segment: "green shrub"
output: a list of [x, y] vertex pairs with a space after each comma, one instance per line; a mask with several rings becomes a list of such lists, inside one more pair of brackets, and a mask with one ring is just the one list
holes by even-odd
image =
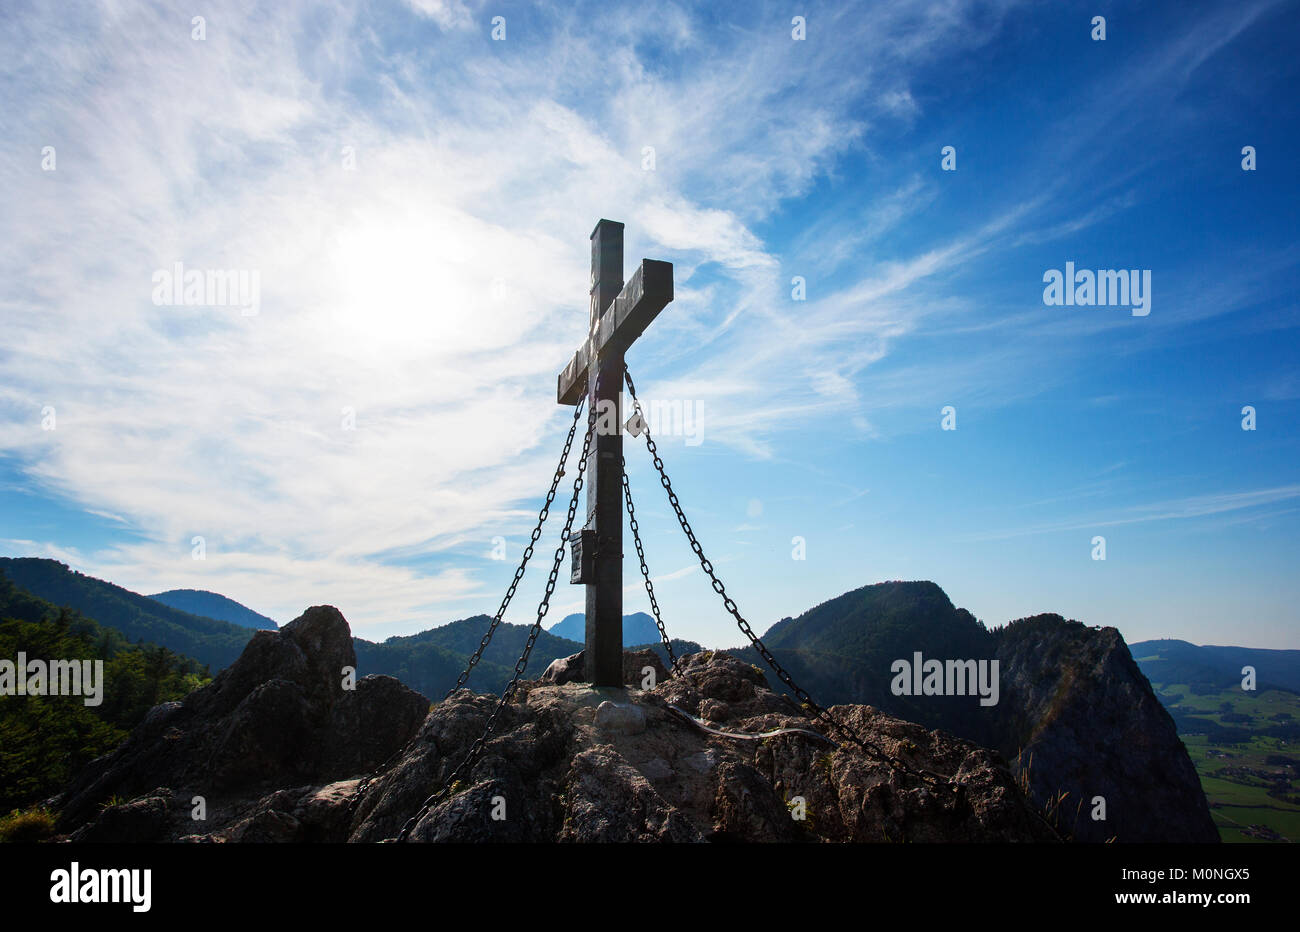
[[0, 818], [0, 843], [30, 843], [44, 840], [54, 834], [55, 814], [44, 807], [26, 810], [14, 810], [7, 816]]

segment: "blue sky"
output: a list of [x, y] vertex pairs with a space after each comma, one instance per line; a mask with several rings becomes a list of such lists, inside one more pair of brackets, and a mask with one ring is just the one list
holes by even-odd
[[[495, 609], [545, 491], [571, 412], [554, 404], [555, 377], [586, 333], [587, 235], [601, 216], [625, 222], [627, 271], [642, 255], [675, 263], [676, 297], [627, 356], [643, 398], [699, 405], [699, 443], [663, 435], [659, 447], [698, 535], [743, 611], [758, 630], [852, 588], [886, 579], [932, 579], [988, 625], [1047, 610], [1120, 630], [1128, 638], [1299, 648], [1300, 388], [1297, 373], [1297, 10], [1284, 2], [1181, 3], [597, 4], [532, 5], [414, 0], [406, 4], [211, 4], [198, 41], [190, 9], [168, 4], [5, 5], [0, 46], [0, 182], [6, 191], [0, 255], [0, 553], [48, 556], [142, 592], [188, 586], [216, 590], [285, 622], [310, 604], [336, 603], [363, 637], [380, 638]], [[629, 472], [659, 600], [671, 633], [721, 647], [742, 640], [699, 571], [637, 442], [628, 439]], [[1070, 261], [1079, 268], [1151, 270], [1151, 310], [1044, 304], [1044, 274]], [[151, 276], [182, 261], [186, 268], [256, 271], [259, 309], [156, 305]], [[531, 623], [563, 513], [557, 510], [507, 620]], [[581, 608], [581, 589], [561, 584], [550, 620]], [[627, 609], [646, 607], [629, 555]], [[1256, 408], [1257, 430], [1241, 430], [1244, 405]], [[806, 40], [791, 38], [793, 15], [806, 17]], [[941, 170], [943, 147], [955, 147], [956, 171]], [[956, 409], [956, 430], [940, 429], [945, 405]], [[505, 16], [505, 40], [491, 39], [493, 16]], [[506, 561], [490, 558], [496, 536], [506, 538]]]

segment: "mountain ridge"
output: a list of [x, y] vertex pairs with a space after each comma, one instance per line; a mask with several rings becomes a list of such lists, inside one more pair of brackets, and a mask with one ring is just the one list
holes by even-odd
[[[763, 642], [797, 682], [825, 706], [841, 703], [865, 704], [929, 728], [936, 728], [1000, 752], [1043, 806], [1065, 797], [1076, 803], [1068, 818], [1070, 832], [1085, 841], [1105, 841], [1113, 834], [1135, 841], [1218, 841], [1199, 778], [1174, 723], [1115, 628], [1085, 625], [1048, 612], [989, 628], [953, 602], [931, 581], [897, 581], [860, 587], [774, 625]], [[988, 708], [974, 695], [896, 693], [895, 664], [913, 659], [918, 652], [929, 662], [998, 666], [1000, 698]], [[1107, 801], [1109, 817], [1095, 820], [1084, 806], [1097, 797]], [[765, 663], [752, 646], [729, 651], [763, 669]], [[763, 670], [772, 689], [789, 692], [775, 674]], [[1115, 753], [1121, 743], [1130, 748], [1125, 755]]]
[[[643, 611], [623, 615], [623, 645], [625, 649], [661, 641], [661, 637], [653, 617]], [[546, 630], [553, 636], [562, 637], [579, 644], [585, 643], [585, 613], [572, 613]]]
[[1152, 682], [1169, 683], [1204, 684], [1222, 687], [1240, 683], [1243, 677], [1242, 668], [1248, 665], [1256, 669], [1257, 690], [1273, 688], [1300, 694], [1300, 650], [1253, 648], [1225, 645], [1198, 645], [1179, 639], [1154, 639], [1130, 644], [1131, 652]]
[[[141, 640], [162, 646], [206, 665], [214, 675], [236, 660], [256, 630], [265, 630], [189, 612], [93, 576], [76, 571], [58, 560], [31, 558], [0, 558], [0, 570], [17, 586], [37, 598], [73, 609], [133, 641]], [[426, 695], [441, 696], [453, 687], [492, 619], [482, 614], [438, 625], [410, 635], [396, 635], [378, 643], [354, 637], [359, 676], [375, 673], [391, 675]], [[503, 622], [473, 673], [469, 684], [478, 689], [499, 692], [509, 680], [532, 625]], [[542, 670], [551, 661], [577, 652], [584, 645], [542, 631], [534, 645], [532, 664]], [[700, 648], [694, 642], [674, 640], [675, 649], [682, 652]], [[218, 593], [210, 593], [219, 604], [242, 605]], [[662, 644], [651, 647], [663, 657]]]
[[72, 608], [102, 625], [115, 629], [132, 641], [141, 640], [154, 643], [203, 663], [215, 672], [236, 660], [253, 633], [252, 629], [180, 610], [110, 582], [78, 572], [62, 562], [43, 558], [0, 558], [0, 570], [17, 586], [37, 597], [57, 605]]
[[204, 617], [211, 618], [254, 629], [278, 630], [279, 626], [274, 620], [249, 608], [235, 600], [221, 594], [207, 590], [189, 589], [173, 589], [146, 596], [176, 609]]

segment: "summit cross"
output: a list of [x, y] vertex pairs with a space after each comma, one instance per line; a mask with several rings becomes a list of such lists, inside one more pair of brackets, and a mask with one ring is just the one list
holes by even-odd
[[[626, 285], [623, 280], [623, 223], [601, 219], [591, 234], [590, 321], [587, 338], [558, 377], [557, 403], [575, 406], [586, 393], [589, 410], [600, 414], [586, 464], [587, 486], [587, 515], [585, 527], [571, 539], [573, 565], [570, 582], [586, 584], [584, 675], [593, 686], [623, 686], [622, 629], [623, 448], [621, 400], [625, 352], [673, 297], [673, 266], [667, 262], [643, 259]], [[612, 424], [614, 429], [598, 429], [603, 424]]]

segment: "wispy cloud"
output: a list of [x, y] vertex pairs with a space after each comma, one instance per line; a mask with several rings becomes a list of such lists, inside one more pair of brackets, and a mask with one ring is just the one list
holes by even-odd
[[[1028, 315], [981, 298], [968, 285], [998, 251], [1073, 235], [1121, 215], [1140, 196], [1122, 184], [1082, 211], [1075, 187], [1028, 177], [995, 211], [916, 237], [917, 218], [939, 200], [940, 188], [914, 167], [891, 167], [893, 141], [926, 115], [918, 81], [980, 51], [1022, 4], [1011, 2], [907, 2], [810, 12], [814, 42], [790, 41], [788, 10], [704, 15], [684, 4], [582, 5], [508, 15], [509, 39], [487, 39], [492, 9], [471, 0], [427, 0], [362, 13], [345, 4], [219, 4], [207, 16], [207, 39], [192, 40], [189, 17], [148, 5], [98, 5], [76, 20], [39, 7], [10, 13], [0, 50], [0, 450], [15, 459], [32, 489], [126, 525], [132, 540], [88, 551], [10, 540], [11, 551], [63, 554], [71, 563], [136, 588], [211, 587], [287, 619], [311, 602], [334, 601], [365, 634], [366, 626], [421, 625], [481, 595], [480, 572], [435, 561], [450, 553], [481, 552], [493, 535], [519, 533], [550, 470], [569, 413], [553, 404], [554, 377], [586, 330], [586, 235], [601, 215], [628, 221], [628, 265], [644, 254], [675, 263], [676, 300], [634, 350], [655, 397], [703, 400], [710, 443], [761, 460], [783, 457], [789, 430], [832, 421], [863, 437], [881, 437], [877, 413], [930, 404], [946, 392], [1006, 404], [1046, 383], [1065, 367], [1032, 340], [1004, 342], [978, 357], [920, 360], [897, 352], [936, 334], [1014, 333]], [[1203, 61], [1271, 8], [1266, 2], [1192, 21], [1117, 79], [1121, 96], [1101, 86], [1069, 138], [1083, 161], [1126, 145], [1105, 108], [1138, 95], [1124, 81], [1148, 74], [1141, 92], [1170, 98]], [[261, 308], [156, 307], [151, 276], [182, 261], [190, 268], [257, 270]], [[878, 187], [826, 210], [805, 210], [800, 200], [835, 182], [848, 165], [882, 165]], [[808, 301], [791, 301], [791, 277], [808, 278]], [[58, 170], [40, 171], [40, 151], [57, 149]], [[205, 561], [190, 560], [191, 538], [207, 542]], [[1061, 335], [1041, 323], [1024, 330], [1045, 340]], [[42, 430], [42, 409], [57, 411], [57, 430]]]
[[[517, 20], [509, 39], [483, 54], [479, 4], [416, 0], [414, 20], [360, 21], [343, 7], [229, 5], [208, 15], [204, 41], [191, 39], [189, 21], [149, 7], [106, 7], [74, 29], [35, 10], [18, 13], [4, 45], [9, 123], [2, 181], [16, 195], [7, 214], [3, 274], [16, 285], [4, 309], [12, 338], [1, 353], [0, 447], [21, 459], [29, 479], [47, 492], [124, 520], [147, 541], [71, 556], [82, 567], [134, 585], [222, 587], [284, 617], [308, 601], [336, 599], [360, 625], [417, 620], [438, 602], [475, 591], [468, 571], [420, 572], [385, 562], [385, 555], [435, 553], [513, 525], [554, 455], [547, 440], [566, 416], [549, 399], [555, 373], [584, 328], [584, 237], [595, 216], [629, 217], [629, 252], [668, 254], [685, 272], [681, 312], [719, 333], [733, 328], [737, 313], [705, 304], [715, 294], [689, 277], [691, 268], [720, 268], [741, 308], [758, 308], [779, 264], [750, 225], [805, 189], [864, 128], [847, 110], [882, 68], [841, 88], [820, 58], [793, 59], [786, 30], [702, 34], [679, 10], [668, 13], [683, 43], [706, 47], [708, 65], [686, 54], [654, 66], [627, 49], [610, 59], [603, 39], [610, 27], [636, 35], [658, 12], [608, 10], [581, 37], [562, 20]], [[155, 307], [150, 276], [179, 261], [192, 269], [255, 269], [261, 277], [261, 313], [250, 318], [231, 308]], [[399, 44], [374, 45], [425, 20], [445, 47], [434, 59]], [[929, 55], [961, 26], [959, 18], [935, 22], [910, 54]], [[849, 390], [832, 377], [808, 400], [780, 403], [804, 411]], [[731, 418], [747, 447], [780, 422]], [[873, 12], [857, 28], [901, 30], [906, 20]], [[57, 171], [39, 171], [41, 146], [56, 146]], [[207, 561], [189, 560], [191, 537], [206, 538]], [[746, 378], [713, 399], [733, 401], [752, 386]], [[644, 145], [656, 146], [657, 171], [641, 170]], [[57, 430], [40, 430], [44, 407], [57, 411]], [[800, 120], [790, 122], [778, 105], [800, 100]], [[33, 85], [28, 76], [37, 65], [58, 79]], [[902, 91], [896, 73], [881, 90]], [[531, 42], [525, 21], [546, 34]], [[778, 52], [788, 67], [767, 67]]]
[[[1287, 485], [1273, 488], [1201, 495], [1134, 506], [1109, 512], [1101, 512], [1094, 516], [1004, 530], [962, 535], [955, 539], [963, 541], [988, 541], [1074, 530], [1097, 529], [1144, 523], [1193, 519], [1273, 505], [1300, 497], [1300, 485]], [[1270, 510], [1265, 516], [1273, 514], [1277, 510]]]

